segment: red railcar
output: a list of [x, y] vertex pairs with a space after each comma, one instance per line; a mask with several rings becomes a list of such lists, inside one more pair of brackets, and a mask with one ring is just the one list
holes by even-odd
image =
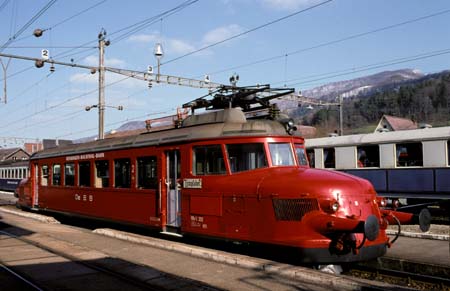
[[371, 184], [365, 180], [347, 174], [326, 170], [310, 169], [306, 158], [303, 138], [294, 133], [292, 125], [284, 120], [247, 119], [242, 109], [232, 108], [205, 114], [189, 116], [176, 128], [123, 137], [113, 138], [45, 150], [31, 157], [31, 177], [28, 183], [20, 186], [19, 206], [143, 225], [178, 234], [190, 234], [234, 240], [295, 247], [301, 251], [301, 261], [318, 263], [345, 262], [371, 259], [383, 255], [390, 242], [384, 231], [389, 221], [410, 221], [412, 216], [379, 209], [379, 201]]

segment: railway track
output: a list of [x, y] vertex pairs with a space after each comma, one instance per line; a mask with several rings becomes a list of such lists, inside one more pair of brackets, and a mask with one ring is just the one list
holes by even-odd
[[413, 288], [419, 290], [450, 290], [450, 279], [439, 276], [426, 275], [403, 271], [383, 268], [376, 268], [359, 264], [357, 265], [352, 265], [349, 269], [345, 270], [344, 274], [360, 278], [379, 281], [395, 285]]
[[[176, 283], [177, 276], [165, 275], [160, 278], [158, 284], [151, 284], [153, 282], [143, 281], [124, 273], [103, 266], [95, 260], [81, 260], [79, 258], [43, 245], [13, 234], [0, 229], [0, 236], [7, 237], [16, 241], [10, 244], [15, 246], [17, 252], [30, 252], [30, 249], [35, 249], [31, 252], [42, 251], [34, 258], [31, 256], [23, 260], [29, 265], [39, 265], [42, 274], [45, 274], [46, 270], [53, 271], [58, 267], [53, 264], [42, 264], [42, 259], [51, 258], [51, 261], [57, 260], [61, 264], [66, 264], [60, 272], [67, 273], [66, 270], [75, 277], [86, 276], [88, 280], [79, 280], [79, 278], [73, 278], [79, 282], [74, 282], [75, 285], [68, 286], [63, 282], [53, 282], [39, 275], [27, 274], [26, 270], [31, 268], [19, 268], [8, 266], [1, 264], [4, 270], [30, 286], [27, 290], [58, 290], [63, 286], [65, 290], [85, 290], [84, 281], [90, 281], [90, 278], [96, 278], [94, 284], [100, 281], [100, 286], [91, 285], [93, 289], [124, 290], [168, 290], [172, 288], [164, 288], [164, 284], [173, 287], [174, 285], [187, 286], [189, 283], [193, 289], [212, 290], [219, 290], [214, 288], [198, 284], [192, 281]], [[69, 278], [64, 278], [59, 281], [73, 281], [70, 275]], [[166, 280], [167, 282], [161, 284], [161, 280]], [[47, 255], [42, 255], [42, 252], [47, 253]], [[39, 281], [45, 281], [40, 285]], [[46, 287], [37, 287], [42, 285]], [[75, 270], [71, 272], [70, 269]], [[16, 290], [23, 290], [21, 288]]]
[[5, 290], [24, 290], [43, 291], [46, 289], [41, 288], [31, 281], [23, 276], [19, 274], [10, 268], [0, 263], [0, 289]]

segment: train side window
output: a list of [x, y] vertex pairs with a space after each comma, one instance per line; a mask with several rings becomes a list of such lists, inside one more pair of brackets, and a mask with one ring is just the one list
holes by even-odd
[[226, 174], [225, 164], [222, 152], [220, 145], [210, 145], [206, 146], [197, 146], [193, 148], [193, 175], [217, 175]]
[[52, 168], [52, 185], [57, 186], [61, 185], [61, 165], [59, 164], [54, 164]]
[[116, 188], [130, 188], [131, 182], [131, 174], [130, 176], [131, 170], [130, 172], [131, 164], [130, 159], [116, 159], [118, 160], [114, 160], [114, 172], [115, 170], [114, 177], [114, 184]]
[[269, 148], [271, 156], [273, 166], [291, 166], [295, 164], [291, 149], [291, 147], [290, 143], [269, 143]]
[[156, 157], [152, 156], [146, 157], [137, 157], [137, 173], [138, 179], [137, 183], [138, 188], [147, 189], [155, 189], [158, 187], [157, 172], [157, 161]]
[[78, 168], [79, 186], [84, 187], [90, 187], [91, 185], [91, 175], [90, 162], [86, 161], [88, 162], [79, 162], [78, 164]]
[[73, 163], [66, 163], [65, 166], [64, 173], [64, 177], [65, 185], [68, 186], [75, 186], [75, 164]]
[[324, 168], [335, 168], [335, 149], [333, 148], [324, 148], [323, 150], [324, 164]]
[[101, 160], [103, 161], [96, 161], [95, 164], [95, 187], [98, 188], [102, 188], [109, 187], [109, 161], [105, 160]]
[[423, 158], [422, 143], [406, 143], [402, 144], [396, 144], [396, 167], [400, 167], [423, 166]]
[[379, 146], [377, 145], [369, 145], [367, 146], [358, 146], [357, 149], [357, 166], [358, 168], [369, 167], [379, 167], [380, 165], [380, 159]]
[[298, 144], [298, 146], [296, 143], [295, 148], [297, 157], [299, 164], [299, 165], [303, 166], [307, 166], [308, 165], [308, 161], [305, 149], [303, 146], [303, 145]]
[[447, 143], [447, 165], [449, 165], [450, 167], [450, 140], [448, 140]]
[[251, 144], [231, 144], [227, 145], [227, 149], [231, 172], [238, 172], [256, 169], [266, 167], [268, 165], [263, 143], [255, 143]]
[[48, 171], [48, 167], [47, 165], [43, 165], [41, 168], [41, 186], [47, 186], [48, 184], [48, 175], [49, 175]]

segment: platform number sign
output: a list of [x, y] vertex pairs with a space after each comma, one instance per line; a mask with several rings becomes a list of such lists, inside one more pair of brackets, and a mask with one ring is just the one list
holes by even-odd
[[153, 74], [153, 68], [150, 64], [147, 69], [147, 71], [149, 74]]
[[41, 52], [41, 58], [47, 60], [49, 59], [49, 50], [45, 49], [42, 49]]

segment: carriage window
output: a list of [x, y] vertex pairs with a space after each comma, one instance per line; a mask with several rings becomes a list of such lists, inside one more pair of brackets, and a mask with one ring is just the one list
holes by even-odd
[[401, 167], [422, 166], [423, 164], [423, 160], [422, 143], [406, 143], [404, 144], [396, 144], [396, 152], [397, 164], [396, 162], [397, 167]]
[[379, 167], [380, 165], [379, 145], [369, 145], [367, 146], [358, 146], [357, 149], [357, 166], [358, 168], [369, 167]]
[[78, 165], [79, 186], [84, 187], [90, 187], [91, 185], [91, 176], [90, 172], [91, 172], [90, 166], [90, 162], [79, 162]]
[[448, 141], [447, 142], [447, 165], [450, 165], [450, 140]]
[[116, 188], [130, 188], [131, 183], [130, 166], [131, 166], [130, 159], [119, 159], [114, 161], [114, 165], [115, 177], [114, 184]]
[[260, 143], [256, 143], [252, 144], [231, 144], [227, 145], [227, 149], [230, 166], [232, 172], [238, 172], [250, 170], [258, 168], [267, 167], [267, 161], [264, 149], [264, 144]]
[[138, 183], [138, 187], [144, 189], [156, 189], [158, 185], [157, 176], [157, 162], [156, 157], [139, 157], [137, 160], [138, 169], [137, 167]]
[[52, 185], [61, 185], [61, 166], [59, 164], [55, 164], [53, 165], [52, 174]]
[[64, 175], [65, 186], [75, 186], [75, 164], [73, 163], [68, 163], [66, 165], [65, 163]]
[[307, 166], [308, 165], [308, 161], [306, 155], [305, 149], [304, 149], [303, 145], [297, 144], [296, 143], [295, 148], [297, 157], [299, 165], [303, 166]]
[[109, 161], [96, 161], [95, 164], [95, 187], [98, 188], [102, 188], [109, 187]]
[[272, 162], [273, 166], [290, 166], [295, 164], [294, 161], [291, 149], [290, 143], [269, 143], [269, 149], [271, 154]]
[[333, 148], [325, 148], [323, 149], [324, 167], [327, 168], [335, 168], [335, 149]]
[[47, 186], [48, 184], [48, 167], [47, 165], [43, 165], [41, 168], [41, 185], [43, 186]]
[[208, 146], [198, 146], [193, 148], [193, 171], [194, 175], [216, 175], [225, 174], [226, 170], [223, 156], [222, 151], [220, 145], [210, 145]]

